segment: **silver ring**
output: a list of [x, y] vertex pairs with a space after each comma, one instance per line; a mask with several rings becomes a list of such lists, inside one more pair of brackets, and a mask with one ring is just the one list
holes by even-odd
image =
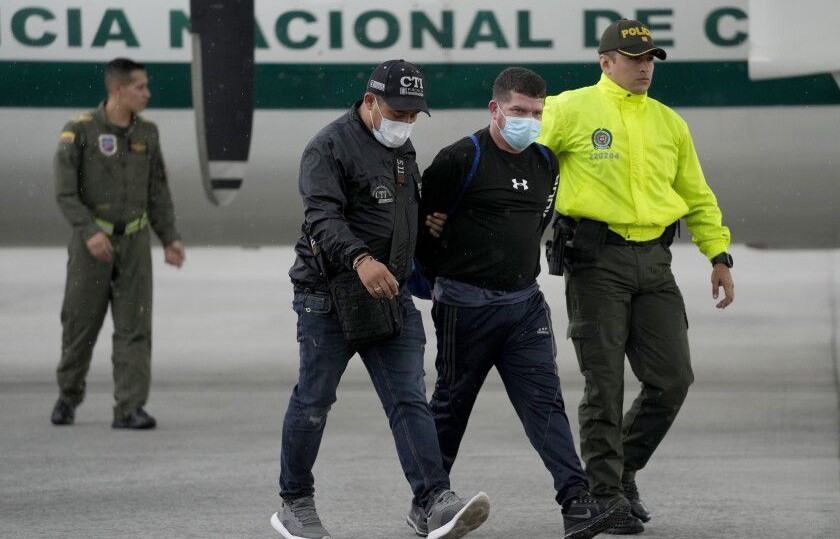
[[377, 292], [381, 291], [383, 289], [380, 287], [374, 287], [374, 289], [373, 290]]

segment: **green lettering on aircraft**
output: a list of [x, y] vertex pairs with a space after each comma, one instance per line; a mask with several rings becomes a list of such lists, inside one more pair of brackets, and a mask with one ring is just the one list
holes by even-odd
[[[398, 19], [392, 14], [388, 12], [380, 10], [373, 10], [362, 13], [357, 19], [354, 26], [355, 37], [362, 46], [373, 49], [383, 49], [393, 46], [398, 40], [400, 31]], [[378, 18], [386, 23], [386, 33], [385, 37], [378, 41], [372, 40], [368, 34], [368, 27], [370, 22]]]
[[342, 14], [340, 11], [331, 11], [329, 14], [330, 40], [330, 49], [341, 49], [343, 45]]
[[742, 44], [747, 39], [748, 34], [739, 30], [734, 35], [727, 37], [721, 36], [719, 27], [721, 19], [725, 17], [731, 17], [739, 21], [744, 20], [748, 18], [747, 14], [743, 11], [737, 8], [731, 7], [720, 8], [710, 13], [705, 22], [705, 33], [710, 42], [721, 47], [730, 47]]
[[669, 32], [672, 28], [671, 22], [656, 22], [654, 18], [664, 17], [673, 18], [673, 9], [647, 9], [645, 10], [638, 10], [636, 19], [647, 27], [653, 35], [656, 46], [661, 47], [672, 47], [675, 43], [673, 39], [661, 38], [659, 37], [658, 31]]
[[316, 44], [318, 39], [315, 35], [309, 34], [301, 40], [297, 41], [291, 39], [289, 35], [289, 25], [295, 19], [300, 19], [307, 23], [317, 22], [317, 18], [310, 12], [299, 10], [294, 10], [282, 14], [277, 20], [275, 26], [275, 33], [280, 44], [289, 49], [305, 49], [310, 48]]
[[104, 14], [101, 22], [92, 43], [92, 48], [103, 47], [110, 41], [123, 41], [127, 47], [134, 48], [139, 47], [139, 43], [123, 10], [119, 9], [107, 9]]
[[531, 38], [531, 12], [529, 11], [522, 10], [517, 12], [518, 44], [520, 48], [544, 48], [549, 49], [553, 47], [553, 41], [550, 39], [535, 40]]
[[80, 9], [75, 8], [67, 10], [68, 47], [82, 47], [82, 15]]
[[56, 18], [52, 12], [46, 9], [37, 7], [33, 8], [25, 8], [18, 11], [13, 15], [11, 22], [12, 33], [15, 39], [20, 43], [24, 45], [36, 47], [43, 47], [52, 44], [56, 39], [55, 33], [45, 31], [39, 37], [33, 37], [27, 34], [26, 29], [26, 25], [29, 19], [33, 17], [38, 17], [45, 21], [50, 21]]
[[[496, 18], [492, 11], [480, 10], [473, 21], [463, 46], [464, 49], [468, 49], [475, 48], [478, 42], [493, 42], [497, 48], [505, 49], [509, 47], [508, 43]], [[487, 26], [487, 33], [484, 33], [483, 27]]]
[[268, 43], [258, 21], [255, 20], [254, 31], [255, 47], [258, 49], [264, 50], [269, 48]]
[[600, 40], [600, 35], [604, 30], [599, 28], [599, 20], [606, 20], [608, 24], [604, 24], [604, 28], [609, 24], [622, 18], [621, 14], [612, 10], [584, 10], [584, 47], [589, 48], [597, 48]]
[[454, 46], [454, 12], [451, 10], [445, 10], [441, 12], [442, 21], [439, 28], [435, 24], [426, 13], [419, 11], [411, 11], [411, 27], [412, 31], [411, 46], [415, 49], [421, 49], [425, 48], [423, 37], [424, 32], [427, 32], [430, 37], [436, 42], [439, 47], [446, 49], [452, 49]]
[[169, 27], [170, 31], [170, 48], [183, 48], [184, 44], [184, 34], [190, 32], [190, 18], [184, 11], [178, 10], [170, 10], [169, 15], [169, 19], [170, 23]]

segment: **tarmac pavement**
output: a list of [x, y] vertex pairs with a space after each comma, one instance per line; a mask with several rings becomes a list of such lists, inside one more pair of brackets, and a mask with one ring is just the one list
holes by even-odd
[[[155, 247], [155, 293], [153, 387], [147, 410], [158, 419], [158, 429], [147, 432], [112, 431], [111, 322], [107, 321], [95, 350], [86, 399], [70, 427], [52, 427], [48, 416], [57, 395], [54, 378], [60, 343], [59, 315], [67, 253], [62, 248], [0, 249], [0, 511], [0, 538], [278, 538], [268, 521], [276, 509], [281, 421], [297, 372], [297, 346], [287, 271], [293, 258], [290, 248], [188, 248], [186, 265], [179, 271], [163, 266], [163, 251]], [[840, 420], [836, 382], [840, 251], [762, 252], [734, 246], [736, 301], [730, 309], [718, 312], [710, 295], [709, 266], [692, 245], [674, 246], [674, 270], [686, 299], [696, 381], [672, 430], [638, 480], [642, 497], [654, 513], [644, 538], [839, 538], [840, 534]], [[407, 539], [414, 536], [404, 521], [412, 495], [400, 470], [387, 422], [361, 362], [353, 360], [340, 387], [315, 470], [318, 510], [334, 539]], [[526, 438], [496, 374], [492, 373], [478, 402], [451, 478], [456, 491], [484, 490], [491, 496], [491, 517], [470, 538], [562, 538], [562, 520], [548, 474]], [[554, 313], [559, 371], [574, 433], [583, 383], [570, 342], [564, 339], [566, 321], [562, 279], [545, 275], [539, 278]], [[427, 385], [433, 384], [435, 345], [431, 339], [426, 352]], [[639, 387], [628, 367], [626, 407]], [[431, 338], [430, 303], [418, 302]]]

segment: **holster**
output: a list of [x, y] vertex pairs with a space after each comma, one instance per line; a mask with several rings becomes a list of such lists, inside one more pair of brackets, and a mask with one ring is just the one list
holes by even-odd
[[572, 260], [576, 262], [593, 262], [597, 259], [601, 249], [605, 242], [608, 229], [607, 223], [584, 218], [577, 223], [574, 232], [574, 236], [567, 251], [567, 256]]
[[666, 227], [661, 237], [661, 241], [664, 247], [670, 247], [674, 240], [675, 236], [679, 234], [680, 221], [678, 220]]
[[574, 230], [567, 218], [557, 213], [552, 226], [553, 233], [551, 239], [547, 240], [545, 245], [549, 274], [554, 275], [562, 276], [564, 272], [564, 262], [567, 243], [571, 241], [574, 236]]

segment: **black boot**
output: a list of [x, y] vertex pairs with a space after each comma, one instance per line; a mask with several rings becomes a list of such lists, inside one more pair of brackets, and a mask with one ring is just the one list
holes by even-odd
[[115, 419], [112, 423], [112, 428], [119, 429], [153, 429], [156, 425], [156, 420], [145, 412], [142, 408], [138, 408], [122, 419]]
[[631, 514], [642, 522], [648, 522], [651, 517], [650, 513], [640, 498], [637, 486], [634, 479], [624, 480], [623, 478], [622, 482], [622, 486], [624, 493], [630, 504], [631, 510]]
[[51, 422], [55, 425], [70, 425], [74, 423], [75, 414], [74, 407], [59, 399], [55, 404], [51, 414]]

